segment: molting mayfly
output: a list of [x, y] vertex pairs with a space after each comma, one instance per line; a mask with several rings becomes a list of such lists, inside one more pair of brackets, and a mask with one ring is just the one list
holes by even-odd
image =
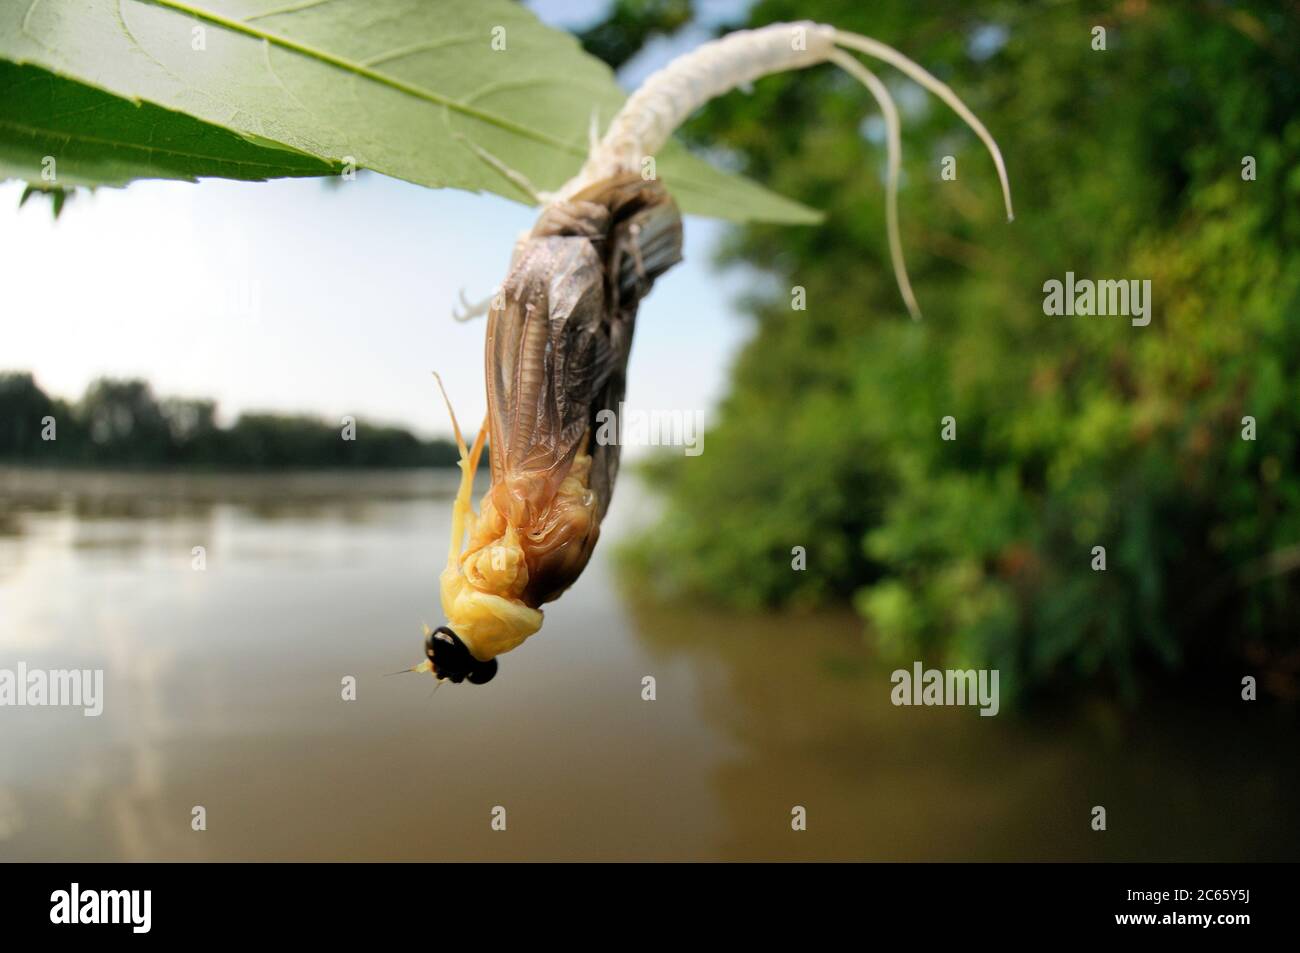
[[[534, 228], [516, 243], [507, 278], [487, 307], [486, 370], [488, 417], [470, 448], [452, 416], [463, 472], [454, 507], [447, 563], [439, 579], [446, 625], [425, 633], [426, 660], [412, 669], [456, 682], [484, 683], [496, 675], [497, 656], [518, 646], [543, 625], [541, 606], [562, 594], [582, 573], [596, 544], [619, 467], [619, 445], [592, 441], [598, 412], [615, 409], [624, 394], [626, 367], [639, 303], [659, 276], [681, 259], [682, 223], [675, 201], [655, 178], [642, 175], [642, 159], [655, 153], [694, 111], [715, 97], [769, 74], [832, 62], [860, 81], [876, 99], [884, 115], [887, 135], [887, 227], [892, 263], [902, 298], [914, 318], [920, 313], [905, 270], [897, 219], [897, 193], [901, 151], [898, 112], [885, 84], [847, 50], [863, 53], [895, 67], [946, 102], [972, 128], [992, 154], [1011, 221], [1012, 208], [1005, 166], [992, 136], [949, 87], [892, 48], [871, 39], [807, 21], [733, 33], [682, 56], [652, 76], [627, 101], [601, 139], [593, 134], [588, 157], [580, 172], [556, 193], [536, 196], [543, 209]], [[491, 482], [475, 515], [471, 501], [473, 480], [489, 435]], [[526, 186], [518, 175], [500, 165], [502, 171]]]

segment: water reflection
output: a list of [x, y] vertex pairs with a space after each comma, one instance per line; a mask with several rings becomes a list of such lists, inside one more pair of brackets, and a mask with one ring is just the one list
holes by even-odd
[[[704, 679], [705, 717], [735, 741], [736, 755], [714, 771], [729, 827], [721, 852], [730, 857], [921, 859], [1283, 859], [1296, 855], [1298, 793], [1293, 724], [1284, 716], [1254, 708], [1197, 707], [1184, 700], [1158, 703], [1130, 713], [1100, 700], [981, 719], [974, 708], [901, 708], [889, 703], [889, 672], [863, 645], [859, 621], [849, 616], [751, 617], [644, 607], [636, 609], [637, 629], [667, 657], [685, 656]], [[809, 831], [773, 836], [771, 824], [794, 803], [808, 806]], [[1093, 804], [1107, 807], [1109, 828], [1103, 836], [1087, 826]]]
[[[888, 703], [888, 671], [866, 650], [856, 619], [843, 615], [774, 618], [642, 605], [620, 594], [609, 568], [610, 542], [644, 517], [647, 503], [631, 480], [622, 481], [598, 556], [574, 590], [548, 610], [543, 632], [503, 660], [499, 677], [486, 687], [446, 686], [431, 698], [429, 679], [381, 676], [420, 659], [420, 621], [438, 622], [436, 575], [444, 553], [454, 473], [340, 474], [263, 478], [0, 472], [0, 664], [105, 669], [106, 712], [96, 720], [66, 709], [0, 708], [0, 856], [6, 859], [945, 858], [1292, 857], [1298, 847], [1293, 726], [1254, 708], [1234, 716], [1177, 703], [1128, 714], [1097, 703], [1019, 717], [979, 718], [972, 709], [898, 709]], [[1107, 805], [1111, 828], [1101, 836], [1086, 826], [1091, 805]], [[794, 804], [808, 808], [808, 831], [789, 829]], [[357, 678], [358, 700], [341, 699], [341, 678]], [[491, 810], [506, 807], [507, 831], [490, 830]], [[206, 807], [208, 830], [190, 829], [195, 805]], [[657, 700], [640, 697], [645, 675], [656, 677]], [[194, 546], [204, 546], [206, 570], [193, 570]]]

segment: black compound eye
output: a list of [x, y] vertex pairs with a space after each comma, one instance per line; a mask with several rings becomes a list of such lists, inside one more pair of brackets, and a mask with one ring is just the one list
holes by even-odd
[[455, 647], [465, 648], [452, 630], [444, 626], [428, 632], [425, 638], [425, 652], [428, 659], [434, 663], [441, 658], [450, 659], [451, 653]]
[[437, 677], [458, 683], [468, 680], [473, 684], [485, 684], [496, 675], [497, 663], [495, 659], [484, 662], [475, 659], [463, 642], [449, 627], [442, 626], [426, 635], [425, 652]]
[[497, 659], [493, 658], [486, 662], [479, 662], [475, 659], [475, 664], [470, 668], [467, 678], [473, 684], [484, 684], [492, 680], [497, 673], [498, 667]]

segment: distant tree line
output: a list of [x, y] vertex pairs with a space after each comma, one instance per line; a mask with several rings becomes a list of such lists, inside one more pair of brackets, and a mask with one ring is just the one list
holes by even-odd
[[79, 401], [71, 402], [46, 394], [28, 372], [0, 372], [0, 461], [60, 465], [112, 465], [132, 467], [188, 467], [214, 469], [361, 468], [452, 466], [458, 461], [455, 445], [447, 440], [423, 440], [404, 428], [357, 421], [353, 428], [305, 415], [244, 413], [229, 427], [218, 426], [214, 400], [156, 397], [146, 381], [102, 378], [91, 383]]

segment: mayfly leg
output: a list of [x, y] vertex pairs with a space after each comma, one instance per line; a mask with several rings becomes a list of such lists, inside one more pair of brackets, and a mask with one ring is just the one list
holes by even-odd
[[447, 568], [455, 570], [458, 566], [460, 553], [467, 528], [471, 530], [474, 517], [471, 498], [474, 478], [487, 437], [487, 420], [480, 429], [472, 449], [467, 448], [455, 414], [439, 373], [433, 372], [450, 416], [460, 457], [459, 465], [462, 471], [461, 481], [454, 504]]
[[536, 188], [530, 180], [522, 173], [512, 168], [496, 156], [476, 143], [462, 135], [455, 135], [482, 159], [528, 196], [534, 205], [543, 205], [549, 200], [550, 194]]
[[464, 310], [458, 311], [453, 307], [452, 314], [453, 319], [459, 322], [465, 322], [475, 318], [485, 316], [489, 312], [496, 293], [487, 297], [476, 303], [468, 300], [462, 287], [459, 292], [461, 306]]

